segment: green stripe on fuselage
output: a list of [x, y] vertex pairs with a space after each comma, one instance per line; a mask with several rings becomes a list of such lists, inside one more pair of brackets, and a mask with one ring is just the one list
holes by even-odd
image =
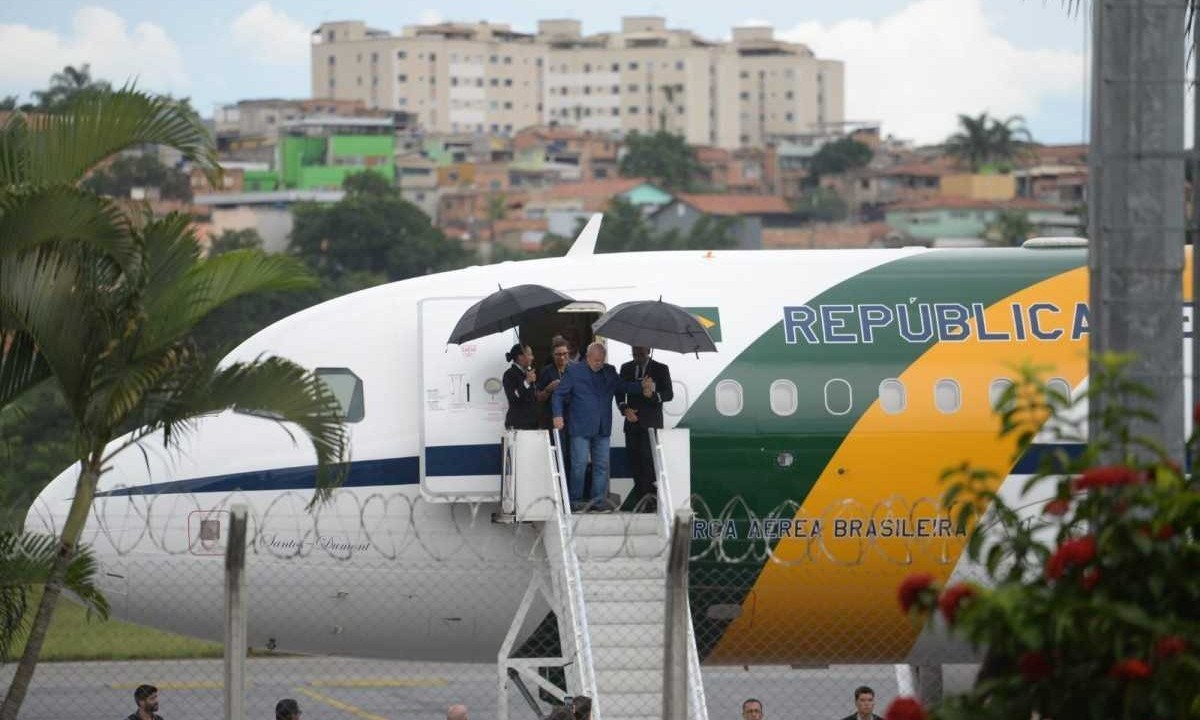
[[[878, 396], [880, 381], [899, 375], [937, 341], [907, 342], [894, 327], [874, 333], [873, 343], [785, 343], [782, 307], [764, 307], [761, 312], [776, 313], [781, 320], [743, 351], [697, 398], [679, 425], [691, 428], [691, 491], [702, 498], [713, 518], [720, 517], [734, 498], [743, 500], [727, 509], [737, 524], [740, 541], [722, 541], [727, 555], [746, 559], [736, 563], [719, 563], [710, 554], [692, 564], [692, 598], [697, 640], [704, 655], [716, 644], [729, 621], [708, 618], [707, 608], [713, 604], [742, 605], [765, 560], [763, 541], [745, 540], [747, 509], [760, 519], [773, 512], [789, 518], [803, 501], [845, 437]], [[1077, 250], [988, 249], [984, 250], [937, 250], [897, 259], [861, 273], [810, 299], [799, 293], [792, 304], [809, 306], [874, 303], [890, 306], [950, 303], [990, 305], [1028, 286], [1087, 262], [1085, 254]], [[769, 406], [769, 388], [775, 380], [790, 380], [798, 388], [798, 410], [788, 417], [775, 414]], [[727, 418], [716, 410], [715, 387], [725, 379], [737, 380], [743, 389], [743, 408], [737, 416]], [[835, 416], [825, 409], [825, 383], [837, 377], [850, 383], [853, 401], [847, 413]], [[861, 338], [858, 317], [846, 316], [842, 333]], [[786, 468], [777, 461], [781, 453], [789, 453], [794, 461]], [[695, 540], [692, 554], [701, 553], [710, 541]]]

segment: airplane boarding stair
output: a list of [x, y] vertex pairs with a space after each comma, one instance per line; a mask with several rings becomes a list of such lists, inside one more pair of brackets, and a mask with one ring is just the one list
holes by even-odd
[[[546, 514], [542, 534], [550, 577], [540, 588], [556, 612], [562, 657], [518, 660], [510, 659], [511, 641], [501, 651], [501, 718], [509, 717], [506, 699], [507, 679], [531, 682], [551, 694], [560, 694], [529, 670], [538, 663], [559, 664], [566, 670], [567, 694], [593, 697], [595, 720], [647, 720], [664, 717], [664, 687], [670, 546], [670, 535], [675, 513], [670, 509], [686, 502], [686, 481], [671, 485], [669, 468], [676, 468], [681, 481], [686, 478], [687, 431], [667, 431], [655, 442], [659, 492], [658, 513], [571, 513], [562, 501], [566, 487], [560, 472], [561, 458], [546, 442], [547, 462], [538, 464], [552, 477], [555, 502], [552, 511], [543, 504], [525, 515]], [[686, 666], [687, 718], [708, 720], [690, 615], [683, 597], [687, 636], [678, 640], [687, 650], [678, 654]], [[506, 493], [520, 486], [530, 465], [529, 456], [517, 452], [514, 467], [506, 467]], [[516, 489], [517, 502], [505, 508], [520, 516], [521, 492]], [[518, 616], [514, 629], [525, 619]], [[679, 499], [672, 502], [672, 488]], [[515, 711], [511, 717], [525, 716]]]

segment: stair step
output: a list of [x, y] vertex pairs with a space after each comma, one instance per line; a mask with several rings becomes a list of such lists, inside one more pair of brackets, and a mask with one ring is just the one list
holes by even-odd
[[[604, 670], [598, 667], [595, 670], [596, 683], [600, 697], [605, 698], [614, 693], [651, 693], [660, 692], [663, 682], [661, 672], [642, 670]], [[630, 711], [636, 710], [630, 707]]]
[[619, 558], [610, 560], [603, 560], [593, 559], [580, 561], [580, 571], [585, 583], [600, 580], [620, 580], [653, 579], [664, 581], [667, 576], [666, 564], [657, 559], [651, 560], [643, 560], [627, 558]]
[[599, 514], [595, 513], [573, 515], [568, 525], [569, 534], [576, 536], [585, 536], [605, 535], [624, 536], [634, 535], [643, 536], [658, 536], [660, 520], [656, 514], [612, 513]]
[[657, 648], [661, 649], [664, 643], [664, 633], [661, 619], [657, 624], [636, 626], [636, 632], [630, 631], [630, 626], [623, 626], [619, 632], [613, 627], [596, 627], [589, 614], [589, 627], [591, 644], [594, 650], [604, 648]]
[[600, 709], [605, 720], [662, 720], [662, 702], [661, 687], [657, 692], [645, 693], [610, 693], [600, 696]]
[[656, 559], [665, 566], [669, 550], [668, 542], [656, 535], [616, 535], [577, 535], [571, 540], [579, 560], [601, 560], [634, 558], [639, 559]]
[[665, 603], [666, 597], [666, 590], [664, 581], [660, 579], [647, 579], [643, 580], [622, 581], [618, 580], [603, 580], [583, 581], [584, 597], [586, 603], [610, 601], [640, 601]]
[[663, 602], [643, 601], [620, 601], [604, 602], [587, 602], [587, 619], [589, 626], [639, 626], [655, 624], [660, 626], [664, 623], [665, 611]]
[[592, 647], [592, 654], [595, 671], [599, 673], [605, 668], [618, 668], [624, 670], [635, 670], [661, 672], [664, 663], [663, 659], [664, 651], [663, 646], [643, 645], [624, 647]]

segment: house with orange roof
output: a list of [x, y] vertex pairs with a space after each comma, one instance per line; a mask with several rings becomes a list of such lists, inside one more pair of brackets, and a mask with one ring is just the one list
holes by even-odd
[[656, 210], [650, 217], [651, 222], [657, 232], [677, 231], [682, 234], [689, 233], [704, 216], [726, 217], [732, 219], [731, 233], [737, 241], [736, 247], [743, 249], [759, 249], [763, 247], [764, 228], [793, 227], [800, 224], [800, 219], [782, 197], [773, 195], [699, 194], [679, 193], [673, 201]]

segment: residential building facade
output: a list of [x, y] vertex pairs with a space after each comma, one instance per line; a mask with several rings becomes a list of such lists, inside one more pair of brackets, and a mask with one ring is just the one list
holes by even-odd
[[426, 131], [512, 134], [535, 124], [569, 125], [598, 133], [619, 135], [663, 129], [683, 135], [689, 143], [731, 148], [754, 146], [840, 127], [844, 118], [843, 68], [841, 62], [817, 58], [807, 46], [774, 39], [772, 27], [735, 27], [730, 42], [708, 41], [687, 30], [668, 28], [662, 16], [622, 17], [620, 31], [585, 35], [577, 20], [541, 20], [536, 34], [514, 32], [508, 25], [492, 23], [446, 23], [406, 27], [400, 36], [369, 28], [362, 21], [324, 22], [312, 36], [312, 97], [362, 101], [367, 107], [411, 112]]

